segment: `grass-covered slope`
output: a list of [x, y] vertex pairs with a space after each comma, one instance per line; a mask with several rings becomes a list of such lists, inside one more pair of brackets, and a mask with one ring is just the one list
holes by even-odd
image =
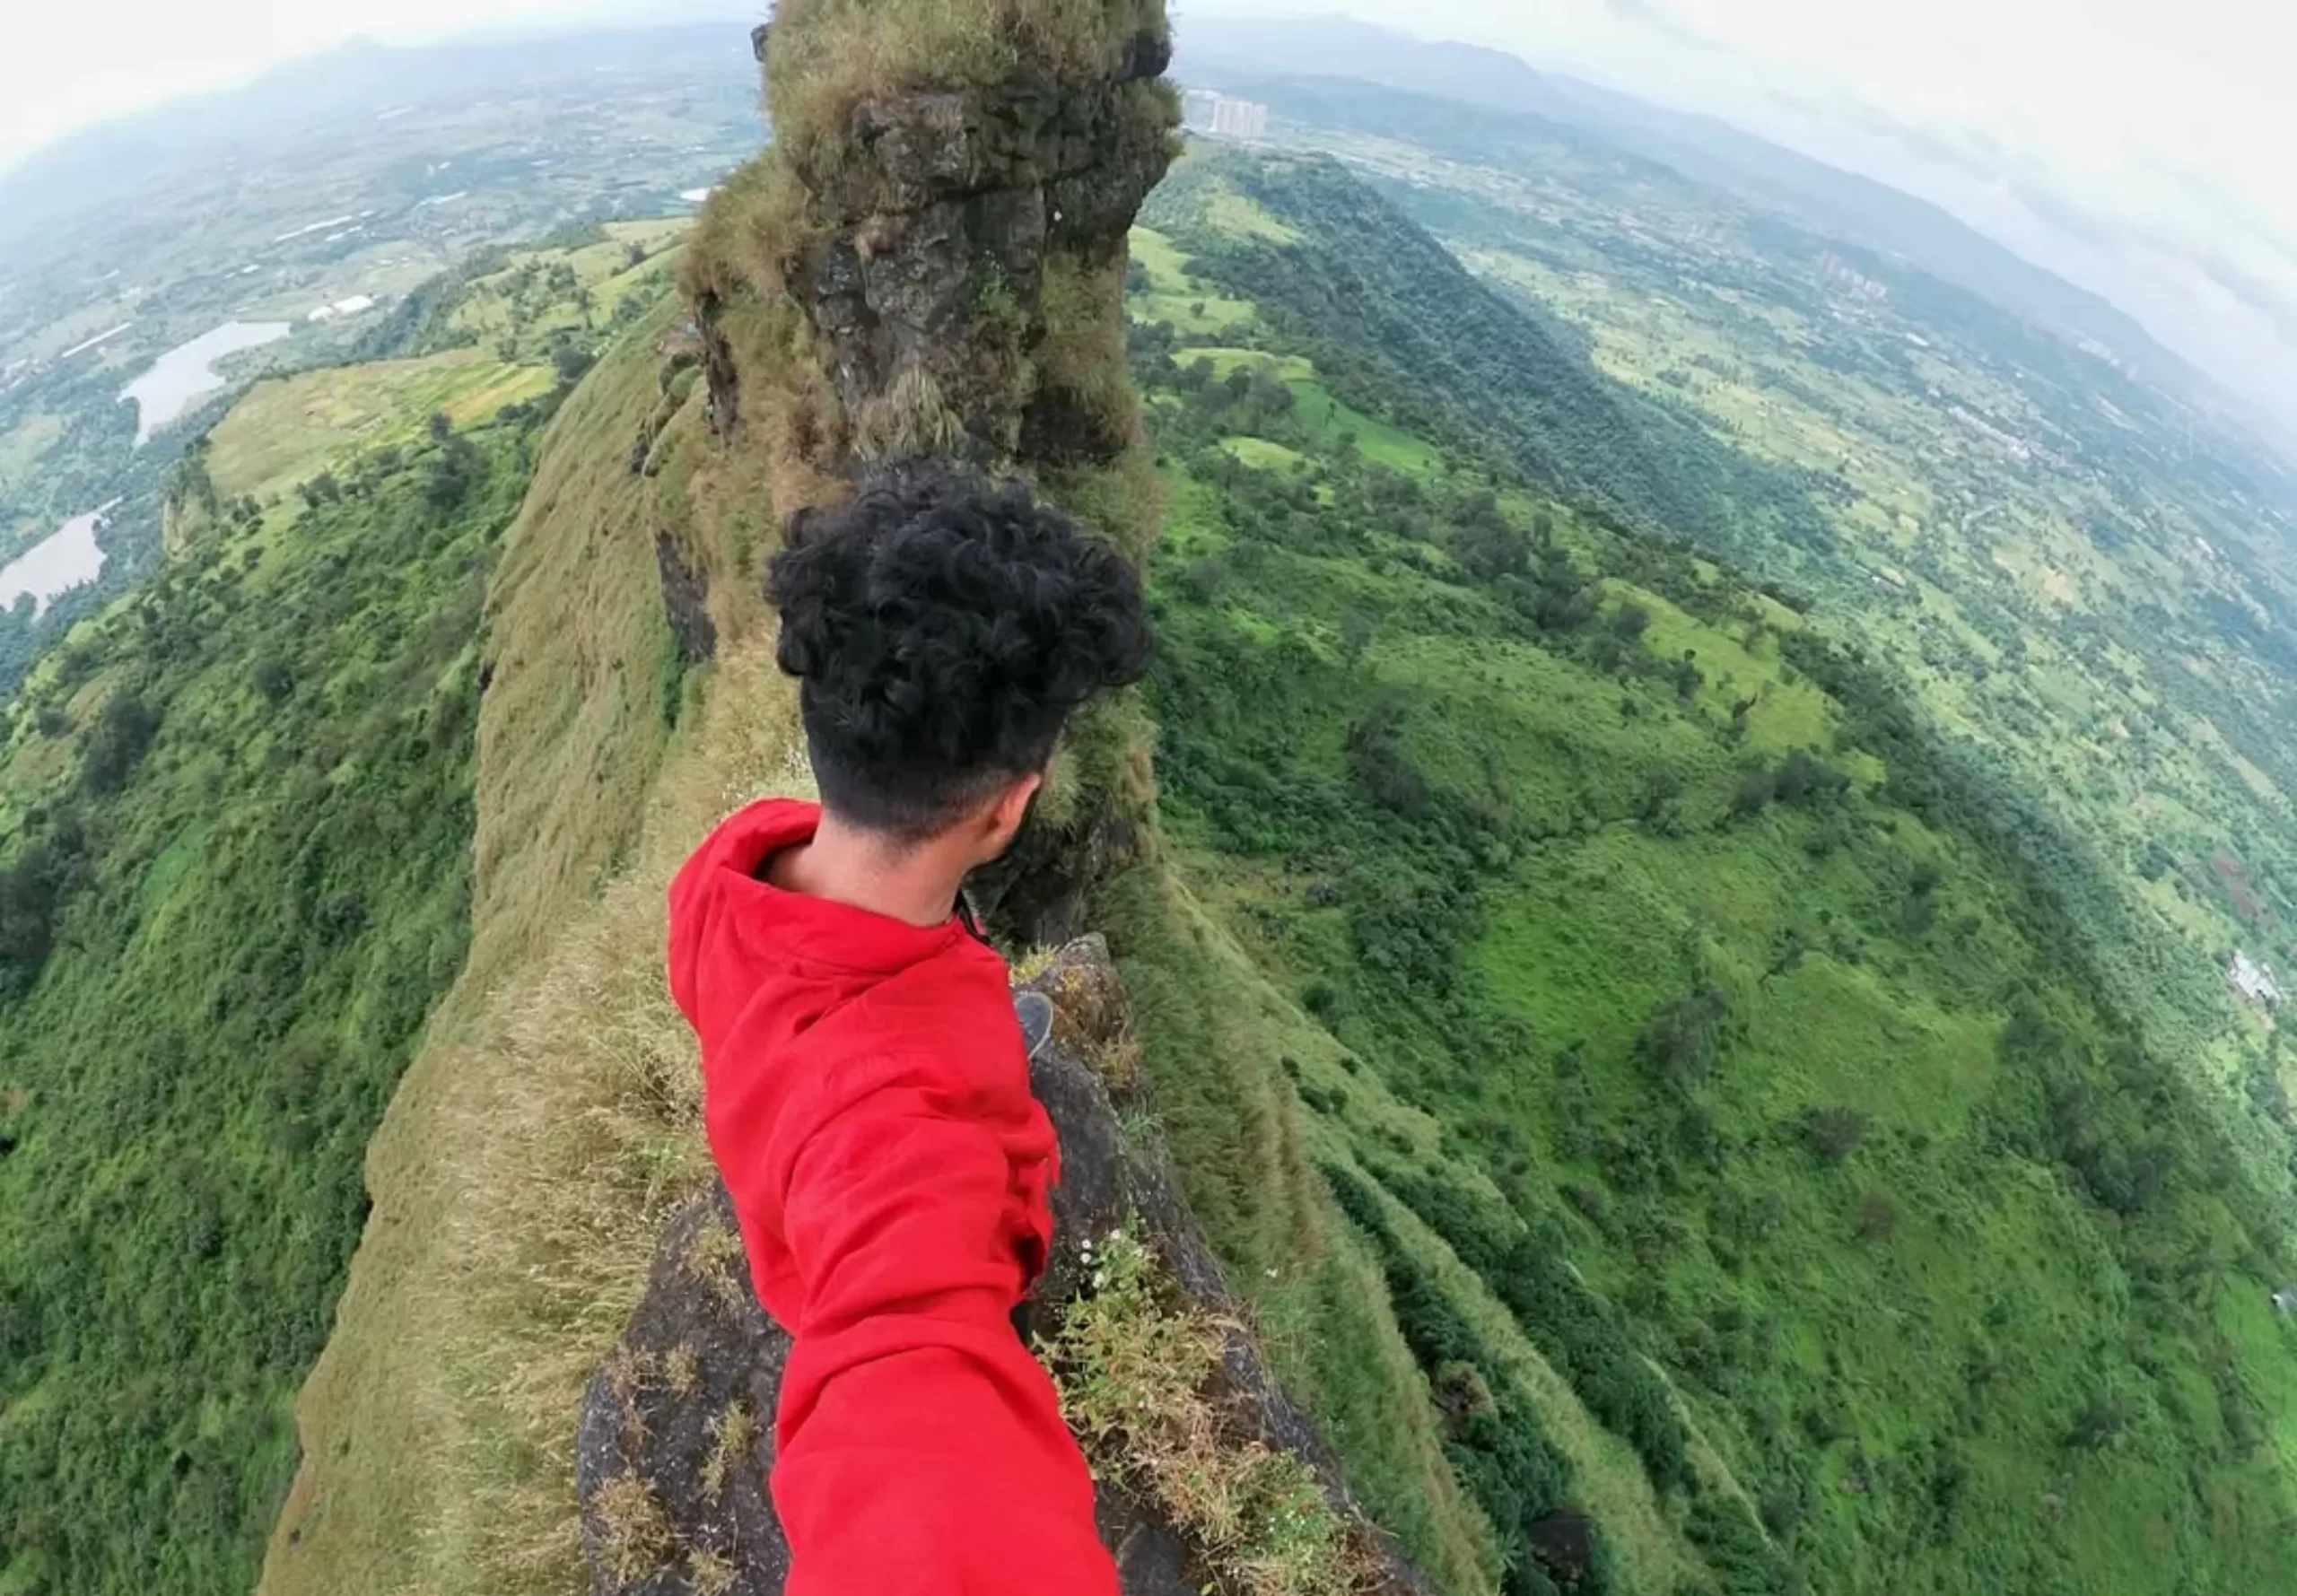
[[[2297, 936], [2281, 882], [2292, 878], [2297, 772], [2289, 751], [2297, 602], [2287, 556], [2297, 518], [2287, 467], [2202, 403], [1908, 265], [1539, 121], [1330, 81], [1269, 89], [1293, 137], [1335, 151], [1488, 283], [1585, 349], [1594, 370], [1716, 439], [1799, 477], [1817, 493], [1824, 538], [1789, 543], [1757, 519], [1693, 529], [1750, 571], [1813, 595], [1975, 759], [1974, 771], [2036, 854], [2064, 856], [2057, 876], [2126, 1007], [2242, 1113], [2280, 1070], [2260, 1014], [2231, 999], [2224, 974], [2233, 954], [2284, 962]], [[2272, 1089], [2244, 1133], [2253, 1170], [2278, 1182], [2289, 1136]]]
[[[536, 423], [563, 397], [598, 336], [660, 302], [668, 233], [654, 223], [501, 258], [424, 291], [368, 340], [381, 359], [260, 383], [185, 452], [167, 500], [168, 561], [147, 588], [81, 626], [34, 671], [7, 714], [0, 793], [0, 1591], [246, 1591], [299, 1454], [289, 1404], [323, 1346], [367, 1212], [367, 1144], [489, 903], [483, 748], [502, 650], [533, 649], [556, 667], [593, 630], [490, 614], [519, 573], [496, 559], [533, 473]], [[633, 717], [649, 747], [675, 712], [682, 658], [666, 644], [650, 540], [621, 576], [642, 615]], [[634, 796], [609, 799], [580, 875], [593, 888], [641, 821]], [[506, 817], [529, 830], [548, 804]], [[629, 448], [618, 422], [610, 469]]]
[[[1108, 905], [1143, 1011], [1150, 1068], [1190, 1190], [1374, 1505], [1447, 1576], [1496, 1548], [1519, 1589], [1540, 1514], [1562, 1503], [1591, 1510], [1603, 1535], [1608, 1589], [2244, 1592], [2286, 1585], [2293, 1339], [2265, 1300], [2285, 1261], [2283, 1225], [2178, 1067], [2150, 1046], [2090, 964], [2084, 929], [1890, 685], [1808, 619], [1697, 558], [1569, 504], [1528, 449], [1485, 449], [1511, 414], [1497, 394], [1472, 427], [1443, 406], [1447, 373], [1395, 315], [1282, 286], [1345, 279], [1316, 232], [1335, 175], [1306, 188], [1201, 166], [1175, 176], [1135, 273], [1136, 356], [1173, 496], [1156, 582], [1164, 651], [1155, 685], [1171, 883]], [[1370, 1260], [1386, 1302], [1333, 1302], [1329, 1281]], [[1433, 1435], [1454, 1487], [1431, 1498], [1415, 1433]], [[1388, 1314], [1419, 1365], [1402, 1421]], [[1463, 1497], [1481, 1525], [1428, 1512]]]
[[363, 1147], [434, 1002], [462, 964], [469, 911], [473, 736], [480, 697], [481, 604], [496, 544], [523, 484], [522, 425], [510, 420], [415, 440], [342, 469], [319, 501], [210, 503], [201, 531], [145, 589], [82, 627], [31, 675], [6, 721], [0, 809], [13, 840], [0, 879], [6, 999], [0, 1002], [0, 1591], [243, 1592], [296, 1456], [288, 1403], [327, 1334], [331, 1307], [364, 1218]]
[[[1165, 228], [1219, 227], [1233, 242], [1200, 264], [1200, 275], [1220, 292], [1250, 294], [1273, 326], [1308, 330], [1344, 315], [1356, 322], [1354, 338], [1331, 353], [1327, 378], [1342, 398], [1378, 405], [1428, 435], [1459, 439], [1549, 484], [1551, 489], [1642, 528], [1733, 547], [1828, 542], [1805, 474], [1755, 460], [1717, 442], [1689, 417], [1595, 369], [1576, 328], [1539, 319], [1473, 275], [1398, 207], [1329, 160], [1271, 161], [1210, 157], [1158, 192], [1147, 214]], [[1282, 215], [1280, 225], [1235, 226], [1248, 210]]]
[[[659, 301], [615, 343], [555, 416], [487, 593], [489, 688], [480, 706], [470, 957], [376, 1135], [367, 1165], [376, 1210], [344, 1295], [335, 1334], [299, 1403], [304, 1463], [273, 1535], [260, 1589], [279, 1593], [566, 1592], [583, 1581], [575, 1527], [572, 1439], [581, 1389], [634, 1304], [664, 1209], [704, 1174], [693, 1045], [661, 983], [663, 891], [670, 870], [710, 824], [747, 797], [803, 787], [790, 700], [761, 629], [758, 566], [773, 510], [753, 457], [713, 448], [669, 301]], [[718, 650], [708, 664], [688, 657], [671, 630], [661, 564], [665, 545], [696, 579]], [[633, 470], [632, 442], [651, 436], [652, 475]]]

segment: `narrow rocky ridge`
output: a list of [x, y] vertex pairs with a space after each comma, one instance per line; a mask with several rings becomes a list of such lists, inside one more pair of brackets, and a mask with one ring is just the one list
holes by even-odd
[[[778, 1596], [789, 1572], [789, 1553], [767, 1496], [774, 1402], [789, 1343], [751, 1294], [729, 1201], [721, 1187], [686, 1205], [667, 1226], [641, 1306], [586, 1392], [578, 1438], [578, 1480], [594, 1596]], [[1091, 937], [1070, 945], [1023, 986], [1050, 997], [1059, 1016], [1053, 1042], [1033, 1065], [1033, 1086], [1052, 1119], [1063, 1150], [1063, 1181], [1054, 1192], [1055, 1252], [1035, 1297], [1038, 1315], [1057, 1321], [1063, 1307], [1092, 1291], [1091, 1243], [1120, 1229], [1147, 1243], [1188, 1306], [1221, 1326], [1223, 1352], [1211, 1392], [1227, 1441], [1283, 1449], [1307, 1461], [1330, 1506], [1346, 1521], [1367, 1595], [1421, 1596], [1432, 1588], [1358, 1513], [1313, 1424], [1278, 1388], [1161, 1155], [1126, 1130], [1127, 1114], [1144, 1106], [1138, 1084], [1103, 1072], [1126, 1054], [1131, 1016], [1105, 943]], [[1195, 1596], [1228, 1588], [1184, 1531], [1120, 1468], [1102, 1461], [1097, 1514], [1127, 1596]]]

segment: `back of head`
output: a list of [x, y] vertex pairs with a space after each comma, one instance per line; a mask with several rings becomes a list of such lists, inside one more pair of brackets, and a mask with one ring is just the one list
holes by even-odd
[[1045, 769], [1068, 717], [1096, 692], [1139, 679], [1151, 647], [1138, 573], [1117, 550], [1036, 501], [1021, 484], [993, 484], [936, 467], [912, 465], [875, 473], [849, 504], [793, 517], [786, 548], [772, 561], [767, 594], [782, 612], [779, 664], [802, 682], [800, 706], [825, 807], [851, 824], [913, 841], [937, 834], [1020, 780]]

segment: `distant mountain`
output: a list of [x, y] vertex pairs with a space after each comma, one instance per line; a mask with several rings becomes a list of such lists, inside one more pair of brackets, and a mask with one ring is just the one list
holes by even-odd
[[260, 158], [266, 149], [291, 142], [301, 149], [358, 136], [374, 128], [378, 117], [410, 109], [499, 100], [540, 87], [593, 80], [600, 95], [636, 74], [686, 77], [699, 95], [720, 96], [731, 104], [755, 93], [755, 75], [743, 31], [721, 22], [536, 36], [491, 35], [412, 49], [358, 42], [323, 56], [286, 63], [242, 88], [171, 101], [150, 110], [70, 135], [0, 172], [0, 237], [31, 237], [47, 222], [131, 192], [158, 171]]
[[1937, 205], [1779, 146], [1712, 118], [1673, 111], [1571, 77], [1538, 70], [1504, 52], [1469, 45], [1433, 42], [1342, 17], [1245, 19], [1193, 15], [1180, 34], [1175, 74], [1186, 82], [1222, 84], [1253, 74], [1347, 76], [1574, 126], [1813, 228], [1890, 254], [2066, 335], [2092, 341], [2144, 375], [2185, 388], [2200, 379], [2187, 362], [2162, 347], [2142, 326], [2102, 298], [2066, 282], [1973, 230]]

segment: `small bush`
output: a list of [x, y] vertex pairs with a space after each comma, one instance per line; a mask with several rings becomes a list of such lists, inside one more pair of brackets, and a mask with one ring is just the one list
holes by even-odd
[[1224, 1576], [1221, 1587], [1252, 1596], [1344, 1596], [1357, 1588], [1358, 1560], [1347, 1521], [1332, 1509], [1307, 1463], [1256, 1438], [1239, 1439], [1204, 1391], [1220, 1367], [1225, 1336], [1213, 1319], [1175, 1302], [1152, 1252], [1122, 1230], [1102, 1240], [1091, 1258], [1093, 1293], [1065, 1311], [1050, 1347], [1066, 1417], [1103, 1468], [1118, 1470], [1147, 1488]]
[[1829, 1107], [1811, 1109], [1803, 1119], [1798, 1131], [1804, 1147], [1824, 1164], [1840, 1164], [1863, 1142], [1870, 1125], [1869, 1117], [1858, 1110], [1843, 1107]]

